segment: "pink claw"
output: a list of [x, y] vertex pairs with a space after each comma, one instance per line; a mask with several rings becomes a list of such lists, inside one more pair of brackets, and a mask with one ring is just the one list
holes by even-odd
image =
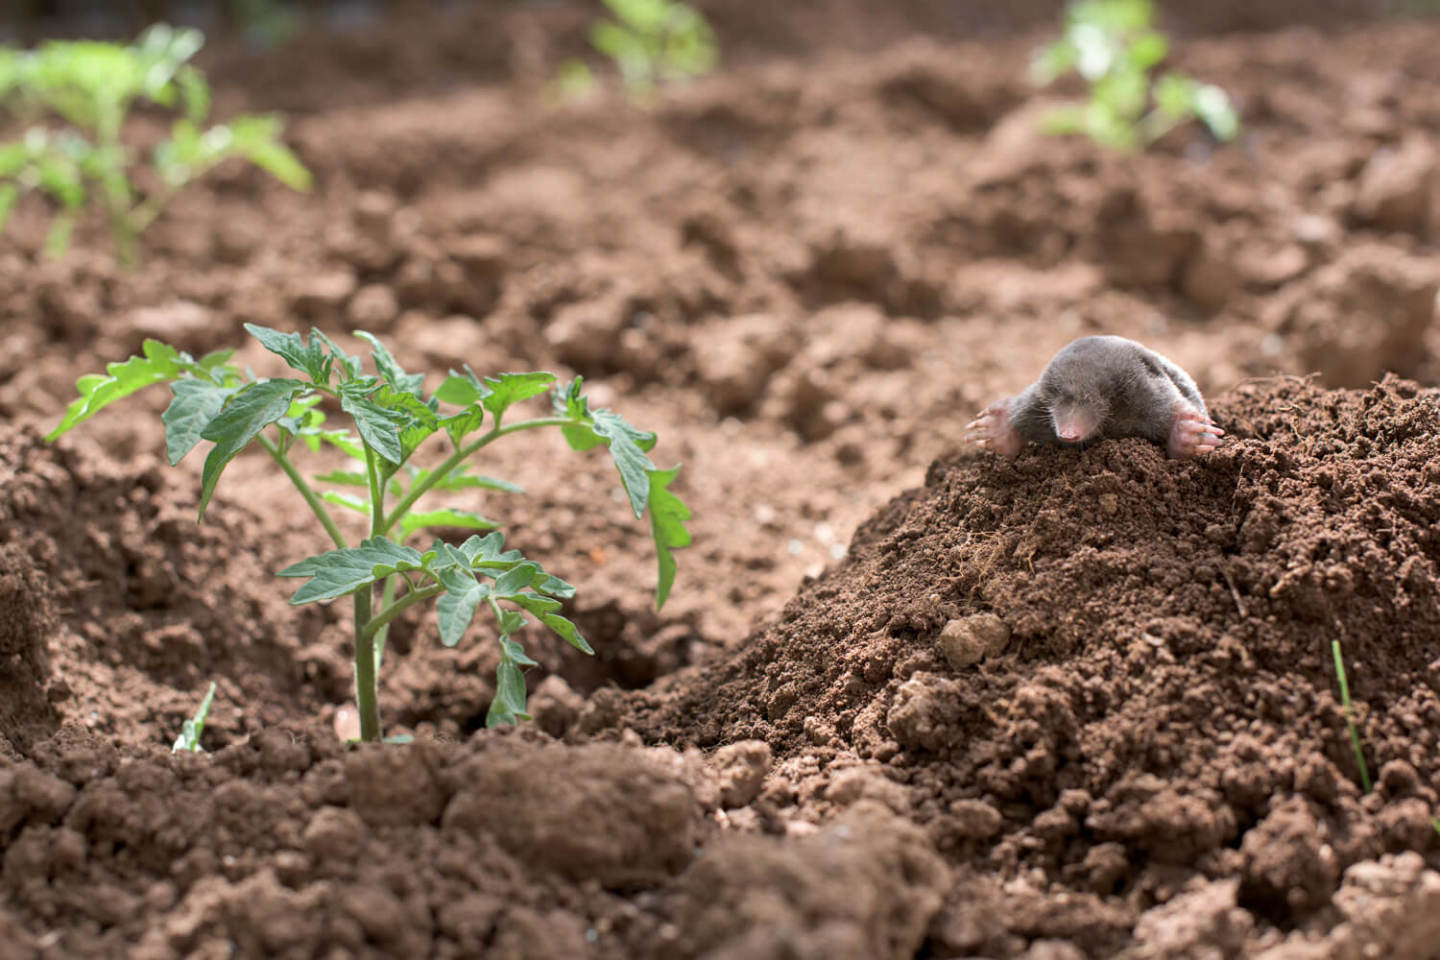
[[1171, 458], [1181, 459], [1203, 455], [1211, 452], [1218, 447], [1225, 432], [1210, 419], [1187, 407], [1181, 407], [1175, 414], [1166, 450]]
[[968, 432], [964, 439], [980, 447], [992, 449], [1001, 456], [1008, 458], [1015, 458], [1024, 446], [1024, 441], [1012, 425], [1004, 403], [998, 403], [988, 408], [980, 414], [967, 426]]

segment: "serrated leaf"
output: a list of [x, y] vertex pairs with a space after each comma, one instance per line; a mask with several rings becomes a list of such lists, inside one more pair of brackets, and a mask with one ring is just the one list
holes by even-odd
[[315, 383], [329, 386], [332, 361], [326, 350], [324, 341], [313, 330], [307, 344], [298, 332], [285, 333], [252, 323], [244, 323], [244, 329], [257, 339], [265, 349], [280, 356], [293, 368], [308, 375]]
[[[353, 459], [362, 463], [364, 462], [364, 449], [358, 439], [347, 430], [333, 430], [331, 431], [320, 431], [307, 439], [307, 445], [311, 445], [311, 450], [317, 450], [321, 441], [328, 443], [345, 453]], [[368, 478], [365, 483], [368, 487]]]
[[147, 339], [142, 346], [142, 355], [132, 357], [123, 362], [108, 364], [107, 375], [89, 375], [79, 378], [76, 384], [79, 397], [70, 404], [63, 419], [45, 438], [48, 442], [52, 442], [77, 424], [89, 418], [106, 406], [147, 386], [177, 379], [186, 371], [181, 361], [187, 358], [174, 348], [157, 340]]
[[281, 577], [311, 577], [289, 600], [295, 605], [347, 595], [367, 585], [372, 584], [398, 571], [424, 570], [429, 557], [433, 561], [434, 552], [425, 554], [382, 537], [363, 540], [358, 547], [342, 548], [305, 559], [278, 572]]
[[541, 616], [551, 613], [561, 608], [561, 603], [551, 598], [532, 593], [521, 592], [507, 598], [532, 613]]
[[367, 445], [389, 463], [397, 465], [403, 463], [405, 458], [400, 433], [410, 425], [410, 418], [398, 411], [385, 408], [364, 397], [357, 391], [348, 391], [342, 388], [340, 392], [342, 409], [354, 419], [357, 429]]
[[520, 643], [507, 636], [503, 636], [498, 639], [503, 654], [511, 659], [517, 664], [523, 666], [539, 666], [538, 662], [529, 657]]
[[554, 374], [546, 372], [527, 372], [525, 373], [501, 373], [496, 378], [486, 377], [483, 384], [490, 390], [481, 400], [483, 407], [491, 413], [498, 422], [510, 406], [548, 391], [557, 378]]
[[579, 632], [575, 624], [564, 617], [553, 613], [548, 613], [539, 616], [542, 623], [577, 649], [589, 655], [595, 654], [593, 648]]
[[334, 360], [340, 367], [339, 372], [344, 382], [360, 377], [364, 365], [360, 358], [351, 356], [320, 330], [316, 329], [312, 331], [312, 337], [318, 337], [323, 344], [328, 348]]
[[285, 415], [295, 394], [306, 386], [300, 381], [291, 379], [272, 379], [249, 384], [233, 395], [227, 406], [201, 430], [201, 438], [212, 441], [216, 444], [207, 457], [203, 468], [199, 515], [202, 520], [224, 467], [262, 430]]
[[524, 627], [527, 621], [521, 614], [513, 610], [502, 610], [499, 616], [499, 624], [502, 635], [502, 639]]
[[368, 487], [370, 482], [364, 473], [343, 471], [333, 471], [319, 475], [314, 478], [316, 482], [333, 484], [345, 486]]
[[175, 465], [200, 441], [202, 431], [219, 412], [232, 391], [208, 380], [194, 379], [183, 379], [172, 382], [173, 399], [161, 417], [166, 429], [166, 449], [170, 465]]
[[607, 441], [614, 462], [619, 472], [632, 508], [637, 518], [643, 516], [649, 497], [650, 484], [648, 476], [656, 468], [644, 451], [653, 447], [656, 441], [655, 434], [636, 429], [618, 415], [606, 410], [594, 412], [594, 432]]
[[496, 578], [493, 589], [494, 595], [509, 598], [530, 587], [531, 583], [542, 573], [540, 566], [531, 561], [524, 561], [506, 571]]
[[454, 444], [458, 449], [464, 437], [478, 429], [483, 425], [485, 412], [483, 408], [478, 405], [473, 405], [457, 413], [439, 420], [439, 425], [444, 428]]
[[418, 446], [438, 429], [439, 422], [436, 414], [417, 394], [400, 391], [385, 385], [371, 397], [370, 401], [405, 418], [405, 424], [400, 427], [401, 461], [407, 460]]
[[472, 621], [476, 608], [490, 593], [489, 584], [479, 582], [465, 566], [462, 555], [460, 565], [451, 565], [436, 571], [436, 576], [448, 591], [437, 600], [437, 621], [442, 643], [448, 647], [454, 647], [463, 636]]
[[516, 662], [504, 652], [497, 667], [497, 688], [486, 718], [487, 727], [493, 727], [513, 724], [519, 719], [531, 719], [526, 710], [526, 686], [524, 676]]
[[365, 331], [356, 331], [355, 336], [364, 340], [372, 346], [372, 357], [381, 376], [398, 392], [419, 396], [424, 374], [407, 374], [377, 337]]
[[652, 470], [648, 477], [650, 494], [649, 501], [652, 523], [652, 534], [656, 545], [658, 561], [658, 577], [656, 593], [656, 609], [662, 608], [672, 588], [677, 568], [672, 551], [689, 546], [693, 538], [684, 524], [693, 514], [678, 496], [667, 489], [679, 474], [680, 466], [667, 470]]
[[457, 406], [470, 406], [477, 403], [487, 395], [488, 389], [468, 365], [464, 365], [464, 373], [458, 373], [452, 370], [434, 394], [435, 399]]
[[[464, 472], [464, 466], [461, 465], [450, 472], [445, 478], [435, 481], [431, 489], [438, 491], [455, 491], [478, 488], [511, 493], [524, 494], [524, 488], [516, 484], [496, 478], [480, 475], [471, 475]], [[426, 470], [417, 470], [414, 475], [414, 482], [419, 483], [428, 481], [433, 472]]]
[[354, 495], [336, 491], [325, 491], [320, 494], [320, 498], [325, 501], [354, 511], [369, 516], [371, 512], [371, 506], [369, 500]]
[[568, 599], [574, 597], [577, 588], [563, 580], [547, 573], [543, 578], [532, 584], [532, 589], [550, 596]]
[[497, 531], [484, 536], [476, 535], [467, 539], [459, 548], [473, 569], [508, 569], [525, 560], [520, 550], [502, 550], [504, 542], [504, 533]]
[[499, 523], [472, 512], [448, 508], [429, 511], [407, 513], [400, 522], [401, 536], [402, 541], [417, 529], [443, 527], [473, 529], [492, 529], [498, 527]]

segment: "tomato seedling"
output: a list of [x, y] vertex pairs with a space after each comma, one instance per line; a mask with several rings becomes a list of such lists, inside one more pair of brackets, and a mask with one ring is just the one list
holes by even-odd
[[648, 97], [658, 82], [702, 76], [713, 70], [718, 60], [718, 49], [712, 29], [701, 13], [687, 4], [673, 0], [602, 0], [616, 19], [601, 19], [591, 29], [591, 45], [614, 61], [631, 96], [640, 100]]
[[[252, 441], [263, 448], [291, 481], [336, 547], [293, 564], [278, 575], [306, 579], [290, 600], [294, 605], [353, 596], [354, 663], [361, 740], [381, 739], [376, 683], [389, 623], [414, 606], [434, 599], [440, 639], [447, 647], [459, 643], [482, 606], [494, 615], [500, 650], [496, 691], [486, 719], [491, 726], [527, 719], [524, 667], [536, 665], [515, 636], [530, 616], [587, 655], [594, 652], [573, 623], [558, 612], [575, 588], [514, 549], [506, 550], [496, 521], [449, 505], [419, 510], [420, 501], [431, 493], [479, 488], [520, 493], [515, 485], [469, 472], [470, 459], [490, 444], [511, 434], [554, 426], [577, 452], [606, 446], [617, 468], [628, 504], [638, 518], [649, 512], [658, 558], [657, 609], [667, 600], [677, 571], [673, 551], [690, 544], [689, 509], [669, 488], [681, 468], [657, 469], [648, 455], [657, 439], [607, 409], [591, 410], [579, 378], [562, 388], [550, 372], [507, 373], [481, 379], [469, 369], [450, 373], [428, 398], [422, 390], [424, 375], [406, 373], [375, 336], [358, 333], [372, 347], [375, 375], [318, 330], [302, 335], [246, 324], [247, 331], [304, 377], [257, 378], [230, 365], [231, 350], [212, 353], [197, 359], [157, 340], [145, 340], [142, 354], [77, 381], [79, 395], [46, 440], [54, 440], [107, 405], [151, 384], [169, 383], [174, 397], [163, 415], [168, 460], [175, 465], [203, 440], [213, 444], [202, 467], [199, 513], [202, 519], [225, 466]], [[315, 477], [317, 484], [347, 489], [317, 490], [291, 459], [300, 447], [314, 452], [331, 445], [350, 457], [351, 467]], [[368, 535], [356, 545], [349, 544], [326, 504], [357, 510], [368, 519]], [[457, 545], [438, 538], [424, 551], [404, 542], [426, 528], [486, 530]], [[552, 402], [551, 415], [505, 423], [511, 406], [548, 393]], [[446, 442], [449, 453], [437, 466], [421, 469], [410, 459], [431, 436]], [[322, 402], [348, 416], [355, 430], [330, 428]]]
[[1082, 133], [1109, 149], [1130, 150], [1151, 143], [1172, 129], [1195, 118], [1201, 120], [1218, 140], [1229, 142], [1239, 134], [1240, 121], [1228, 97], [1222, 89], [1170, 71], [1153, 80], [1151, 73], [1168, 55], [1169, 43], [1164, 35], [1153, 28], [1154, 10], [1152, 0], [1079, 0], [1068, 7], [1063, 38], [1041, 51], [1032, 62], [1032, 76], [1044, 86], [1075, 69], [1090, 87], [1087, 103], [1053, 109], [1042, 121], [1046, 132], [1056, 134]]
[[[210, 90], [202, 73], [189, 62], [204, 43], [200, 31], [156, 24], [131, 45], [92, 41], [50, 41], [29, 52], [0, 48], [0, 105], [30, 124], [19, 140], [0, 144], [0, 230], [24, 192], [40, 192], [57, 207], [45, 241], [46, 252], [55, 257], [68, 250], [74, 226], [93, 197], [105, 214], [118, 260], [128, 267], [138, 262], [139, 238], [183, 187], [229, 157], [242, 157], [296, 190], [309, 190], [311, 174], [279, 139], [284, 124], [274, 116], [242, 115], [226, 123], [205, 127], [211, 104]], [[149, 167], [137, 162], [137, 151], [121, 138], [132, 107], [141, 100], [183, 113], [171, 124], [169, 136], [154, 146]], [[148, 184], [143, 191], [134, 184], [137, 177]]]

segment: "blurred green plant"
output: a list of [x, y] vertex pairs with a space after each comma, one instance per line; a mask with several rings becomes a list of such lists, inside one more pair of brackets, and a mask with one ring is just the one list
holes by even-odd
[[278, 0], [229, 0], [228, 8], [231, 15], [240, 27], [246, 40], [262, 50], [271, 50], [285, 45], [296, 36], [301, 26], [302, 18], [297, 12]]
[[199, 741], [216, 693], [216, 683], [212, 681], [207, 691], [193, 716], [184, 722], [181, 732], [172, 745], [172, 753], [183, 752], [205, 752]]
[[616, 19], [601, 19], [592, 26], [590, 37], [593, 47], [614, 61], [632, 98], [642, 100], [650, 96], [658, 83], [703, 76], [714, 69], [719, 60], [718, 46], [712, 29], [702, 14], [688, 4], [674, 0], [602, 0]]
[[1218, 140], [1229, 142], [1240, 133], [1239, 117], [1226, 93], [1221, 88], [1169, 71], [1154, 79], [1152, 72], [1169, 54], [1168, 38], [1152, 27], [1155, 12], [1152, 0], [1079, 0], [1068, 7], [1063, 37], [1040, 52], [1031, 63], [1032, 79], [1045, 86], [1073, 70], [1090, 86], [1088, 101], [1055, 109], [1043, 120], [1044, 131], [1053, 134], [1082, 133], [1106, 148], [1129, 151], [1148, 145], [1179, 125], [1199, 119]]
[[[0, 144], [0, 230], [5, 225], [22, 193], [34, 191], [47, 196], [57, 207], [45, 241], [46, 253], [56, 257], [68, 250], [74, 226], [94, 197], [106, 216], [118, 259], [128, 267], [138, 262], [139, 238], [182, 188], [227, 158], [242, 157], [296, 190], [309, 190], [312, 175], [279, 139], [284, 123], [274, 116], [245, 115], [205, 128], [211, 105], [210, 89], [202, 73], [189, 63], [204, 42], [201, 32], [156, 24], [131, 45], [91, 41], [51, 41], [29, 51], [0, 48], [0, 105], [30, 125], [19, 139]], [[137, 159], [137, 150], [122, 139], [127, 116], [139, 100], [182, 112], [172, 123], [169, 136], [154, 146], [148, 170]], [[138, 189], [131, 176], [143, 176], [150, 182], [145, 190]]]

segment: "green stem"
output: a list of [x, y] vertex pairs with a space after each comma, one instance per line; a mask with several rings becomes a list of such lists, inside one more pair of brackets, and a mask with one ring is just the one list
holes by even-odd
[[357, 634], [357, 639], [363, 639], [367, 646], [371, 646], [375, 635], [406, 610], [415, 605], [444, 593], [446, 588], [438, 584], [434, 584], [406, 594], [391, 605], [383, 609], [371, 619], [363, 630]]
[[365, 457], [371, 501], [371, 524], [370, 535], [374, 537], [383, 535], [386, 531], [384, 500], [384, 488], [379, 475], [379, 470], [374, 452], [365, 444]]
[[[380, 614], [382, 615], [394, 605], [396, 588], [403, 575], [397, 574], [386, 578], [382, 595]], [[384, 651], [388, 635], [389, 624], [387, 619], [381, 626], [374, 638], [374, 657], [377, 675], [380, 671], [382, 664]], [[409, 583], [408, 577], [405, 577], [407, 584]], [[413, 591], [413, 584], [409, 584]]]
[[376, 678], [376, 670], [373, 641], [374, 630], [370, 628], [373, 596], [372, 587], [368, 584], [355, 592], [354, 617], [356, 698], [360, 722], [360, 738], [364, 743], [380, 740], [380, 727]]
[[[380, 619], [388, 614], [393, 617], [394, 606], [382, 610], [380, 617], [375, 617], [373, 607], [374, 594], [372, 585], [368, 584], [355, 592], [354, 635], [354, 646], [356, 697], [361, 729], [360, 739], [364, 742], [380, 740], [381, 732], [378, 704], [377, 659], [374, 639], [377, 631], [388, 619]], [[382, 529], [384, 510], [383, 491], [373, 450], [365, 443], [364, 452], [371, 499], [371, 537], [378, 535]]]
[[321, 500], [312, 488], [285, 454], [281, 452], [276, 444], [262, 434], [256, 438], [261, 445], [281, 467], [305, 500], [337, 547], [342, 549], [348, 546], [346, 540]]
[[454, 468], [484, 447], [503, 436], [520, 431], [545, 427], [575, 425], [581, 423], [578, 419], [570, 417], [551, 417], [527, 420], [504, 427], [495, 427], [473, 442], [459, 448], [437, 468], [430, 473], [424, 481], [415, 483], [390, 513], [389, 517], [380, 529], [378, 534], [383, 534], [410, 510], [418, 500], [436, 484], [449, 475]]
[[1368, 794], [1371, 790], [1371, 783], [1363, 754], [1362, 746], [1354, 720], [1347, 679], [1343, 663], [1340, 640], [1336, 639], [1332, 643], [1334, 663], [1340, 686], [1341, 697], [1353, 750], [1355, 754], [1364, 793]]

